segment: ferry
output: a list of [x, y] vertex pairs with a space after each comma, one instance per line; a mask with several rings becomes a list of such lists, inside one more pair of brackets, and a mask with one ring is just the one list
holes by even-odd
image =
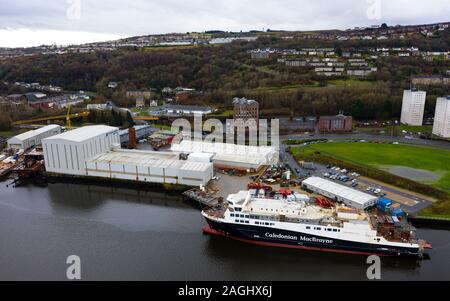
[[398, 217], [375, 211], [364, 211], [329, 202], [328, 206], [322, 202], [311, 202], [307, 196], [290, 198], [283, 197], [272, 198], [250, 191], [241, 191], [227, 197], [227, 203], [215, 208], [203, 209], [202, 214], [209, 225], [203, 228], [204, 233], [223, 236], [240, 241], [263, 246], [269, 246], [364, 255], [395, 256], [415, 256], [422, 257], [425, 249], [432, 248], [426, 241], [415, 239], [415, 229], [408, 223], [406, 216]]

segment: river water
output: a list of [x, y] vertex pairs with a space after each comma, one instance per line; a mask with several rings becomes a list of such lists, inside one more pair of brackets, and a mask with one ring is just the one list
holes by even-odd
[[[203, 235], [201, 229], [205, 224], [198, 209], [193, 205], [182, 201], [180, 197], [159, 192], [146, 192], [129, 189], [68, 184], [52, 184], [45, 188], [30, 186], [18, 188], [7, 188], [4, 181], [0, 186], [0, 280], [66, 280], [66, 258], [70, 255], [78, 255], [81, 259], [81, 275], [83, 280], [366, 280], [366, 257], [359, 256], [255, 246], [218, 237]], [[382, 258], [382, 280], [450, 280], [450, 231], [427, 229], [418, 229], [418, 236], [431, 242], [435, 248], [430, 251], [430, 259], [419, 261], [403, 258]]]

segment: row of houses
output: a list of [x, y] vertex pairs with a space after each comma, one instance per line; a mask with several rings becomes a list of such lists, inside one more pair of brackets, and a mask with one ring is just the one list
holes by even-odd
[[12, 85], [19, 88], [36, 90], [37, 91], [50, 92], [54, 92], [59, 93], [63, 91], [62, 87], [50, 85], [42, 85], [39, 83], [35, 83], [17, 82], [11, 83], [7, 81], [2, 81], [3, 85], [7, 86], [11, 86]]
[[330, 76], [341, 76], [346, 74], [349, 76], [365, 77], [374, 72], [378, 71], [377, 67], [370, 67], [373, 63], [368, 61], [365, 59], [349, 59], [347, 60], [335, 58], [324, 58], [320, 59], [318, 58], [310, 59], [279, 59], [278, 62], [284, 62], [286, 66], [291, 67], [314, 67], [314, 71], [317, 75]]
[[335, 49], [331, 48], [307, 49], [278, 49], [274, 48], [260, 49], [254, 49], [249, 51], [252, 59], [268, 59], [273, 57], [289, 59], [298, 58], [327, 57], [357, 58], [361, 58], [364, 56], [368, 56], [373, 58], [393, 56], [400, 57], [409, 57], [414, 56], [421, 57], [425, 59], [434, 58], [439, 58], [448, 59], [450, 52], [448, 51], [420, 51], [418, 47], [413, 46], [409, 47], [383, 47], [379, 48], [373, 47], [366, 47], [350, 49], [344, 49], [339, 52]]
[[31, 92], [23, 94], [12, 94], [7, 96], [6, 99], [12, 104], [19, 105], [24, 104], [34, 108], [65, 108], [82, 103], [90, 99], [90, 97], [81, 91], [76, 94], [70, 94], [56, 95], [50, 96], [42, 92]]

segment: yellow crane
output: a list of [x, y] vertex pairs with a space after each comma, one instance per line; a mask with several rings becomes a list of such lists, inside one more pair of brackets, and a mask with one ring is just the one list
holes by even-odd
[[66, 116], [66, 128], [67, 130], [71, 130], [72, 128], [70, 114], [71, 107], [69, 104]]
[[70, 120], [76, 118], [89, 116], [90, 112], [88, 111], [83, 112], [79, 113], [71, 114], [69, 109], [66, 115], [51, 116], [47, 117], [37, 118], [27, 120], [23, 120], [15, 121], [13, 124], [14, 126], [26, 124], [32, 124], [42, 122], [57, 120], [66, 120], [66, 124], [68, 119]]

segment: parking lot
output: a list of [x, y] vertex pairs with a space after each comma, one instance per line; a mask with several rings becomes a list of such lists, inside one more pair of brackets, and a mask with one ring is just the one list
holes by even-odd
[[304, 168], [281, 146], [280, 157], [281, 161], [288, 165], [297, 177], [304, 178], [311, 176], [316, 176], [328, 179], [335, 182], [352, 187], [355, 189], [380, 197], [386, 197], [401, 205], [405, 211], [411, 214], [416, 214], [421, 210], [427, 207], [432, 203], [438, 201], [430, 197], [426, 196], [400, 188], [353, 173], [353, 171], [343, 171], [337, 166], [327, 166], [320, 164], [314, 163], [313, 168]]

